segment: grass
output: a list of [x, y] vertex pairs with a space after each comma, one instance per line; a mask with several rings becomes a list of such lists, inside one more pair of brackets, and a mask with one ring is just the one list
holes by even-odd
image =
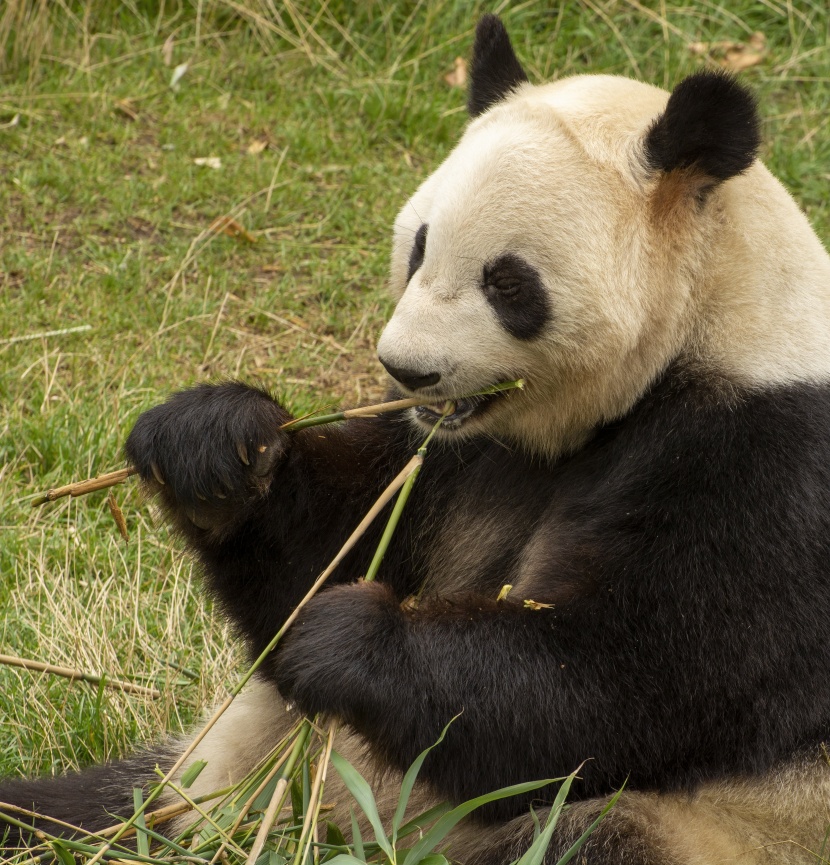
[[[32, 510], [27, 501], [46, 489], [120, 466], [120, 447], [138, 413], [181, 386], [231, 376], [260, 381], [281, 393], [297, 412], [336, 402], [376, 401], [384, 384], [372, 347], [391, 305], [384, 295], [389, 226], [398, 207], [451, 148], [465, 123], [464, 92], [443, 82], [456, 56], [468, 54], [475, 19], [491, 6], [450, 0], [363, 3], [259, 0], [187, 2], [10, 0], [0, 14], [0, 196], [0, 532], [0, 651], [159, 686], [164, 698], [153, 702], [17, 669], [0, 667], [0, 774], [58, 771], [120, 754], [136, 743], [188, 724], [240, 671], [241, 653], [198, 590], [189, 561], [130, 484], [116, 489], [132, 539], [120, 540], [102, 495]], [[762, 156], [803, 206], [822, 237], [829, 238], [830, 15], [822, 2], [647, 3], [640, 0], [585, 0], [551, 9], [525, 1], [502, 13], [532, 81], [585, 72], [625, 73], [668, 87], [706, 61], [688, 50], [689, 43], [745, 40], [756, 30], [765, 34], [768, 48], [764, 61], [741, 75], [761, 96], [765, 143]], [[246, 231], [236, 236], [210, 228], [228, 214]], [[91, 329], [46, 338], [18, 339], [42, 332], [84, 326]], [[188, 63], [177, 90], [169, 87], [174, 68]], [[194, 163], [201, 157], [219, 157], [219, 170]]]

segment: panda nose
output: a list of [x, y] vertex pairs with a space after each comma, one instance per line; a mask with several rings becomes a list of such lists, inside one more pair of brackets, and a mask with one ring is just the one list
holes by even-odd
[[381, 363], [392, 377], [407, 388], [414, 391], [423, 388], [436, 384], [440, 381], [440, 373], [436, 372], [425, 374], [420, 373], [419, 371], [395, 367], [385, 362], [382, 357], [378, 357]]

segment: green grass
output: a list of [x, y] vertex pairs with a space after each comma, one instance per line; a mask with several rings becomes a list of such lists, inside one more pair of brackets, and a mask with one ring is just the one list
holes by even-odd
[[[132, 536], [128, 545], [118, 537], [101, 494], [32, 511], [27, 500], [48, 488], [120, 466], [120, 448], [137, 414], [183, 385], [233, 376], [264, 382], [299, 411], [337, 401], [352, 403], [381, 396], [383, 379], [372, 349], [390, 305], [384, 294], [389, 226], [398, 207], [449, 150], [465, 124], [464, 93], [442, 81], [457, 55], [468, 54], [475, 20], [492, 6], [441, 0], [277, 4], [282, 18], [268, 17], [269, 0], [248, 0], [244, 15], [231, 3], [74, 2], [49, 4], [38, 18], [36, 3], [12, 0], [7, 9], [30, 9], [31, 15], [0, 21], [0, 153], [0, 605], [0, 651], [159, 685], [165, 699], [152, 703], [66, 681], [0, 666], [0, 774], [52, 771], [100, 760], [190, 721], [240, 669], [241, 654], [198, 591], [179, 546], [129, 484], [116, 490]], [[548, 10], [523, 2], [502, 13], [532, 80], [585, 72], [616, 72], [669, 86], [705, 62], [688, 51], [689, 42], [746, 39], [754, 30], [765, 33], [770, 51], [763, 63], [742, 74], [761, 97], [765, 138], [762, 156], [804, 207], [822, 237], [830, 236], [827, 189], [830, 182], [830, 18], [823, 2], [706, 2], [662, 4], [588, 0]], [[215, 219], [230, 213], [257, 241], [209, 232]], [[14, 337], [84, 325], [88, 332], [11, 342]], [[190, 64], [176, 92], [169, 87], [174, 66]], [[197, 166], [194, 158], [220, 157], [221, 170]], [[268, 144], [258, 155], [247, 152], [254, 141]], [[176, 665], [197, 671], [195, 679], [177, 672]]]

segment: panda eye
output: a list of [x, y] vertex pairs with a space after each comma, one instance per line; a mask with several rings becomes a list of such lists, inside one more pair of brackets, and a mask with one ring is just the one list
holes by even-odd
[[484, 289], [486, 294], [491, 295], [497, 295], [504, 299], [509, 299], [517, 296], [521, 290], [521, 281], [514, 277], [509, 275], [494, 276], [485, 277]]
[[428, 229], [428, 225], [424, 223], [419, 228], [415, 235], [414, 244], [409, 260], [407, 278], [407, 284], [414, 274], [420, 267], [424, 259], [426, 241]]
[[517, 297], [522, 290], [524, 271], [529, 267], [512, 256], [506, 255], [489, 265], [485, 265], [483, 273], [483, 289], [488, 298], [506, 300]]
[[504, 329], [514, 337], [521, 340], [533, 339], [541, 334], [552, 316], [549, 294], [538, 271], [526, 261], [515, 254], [506, 253], [483, 267], [481, 286], [484, 296]]

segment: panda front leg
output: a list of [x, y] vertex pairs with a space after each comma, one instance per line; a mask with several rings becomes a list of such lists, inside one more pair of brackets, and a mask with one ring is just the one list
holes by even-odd
[[[207, 590], [218, 599], [255, 658], [265, 647], [324, 567], [328, 564], [380, 492], [408, 458], [406, 439], [398, 424], [356, 419], [341, 427], [318, 427], [290, 433], [280, 429], [292, 416], [260, 389], [233, 382], [217, 385], [201, 385], [179, 393], [139, 416], [126, 444], [127, 457], [137, 466], [144, 485], [198, 558]], [[375, 526], [332, 576], [331, 582], [357, 580], [369, 562], [380, 526]]]

